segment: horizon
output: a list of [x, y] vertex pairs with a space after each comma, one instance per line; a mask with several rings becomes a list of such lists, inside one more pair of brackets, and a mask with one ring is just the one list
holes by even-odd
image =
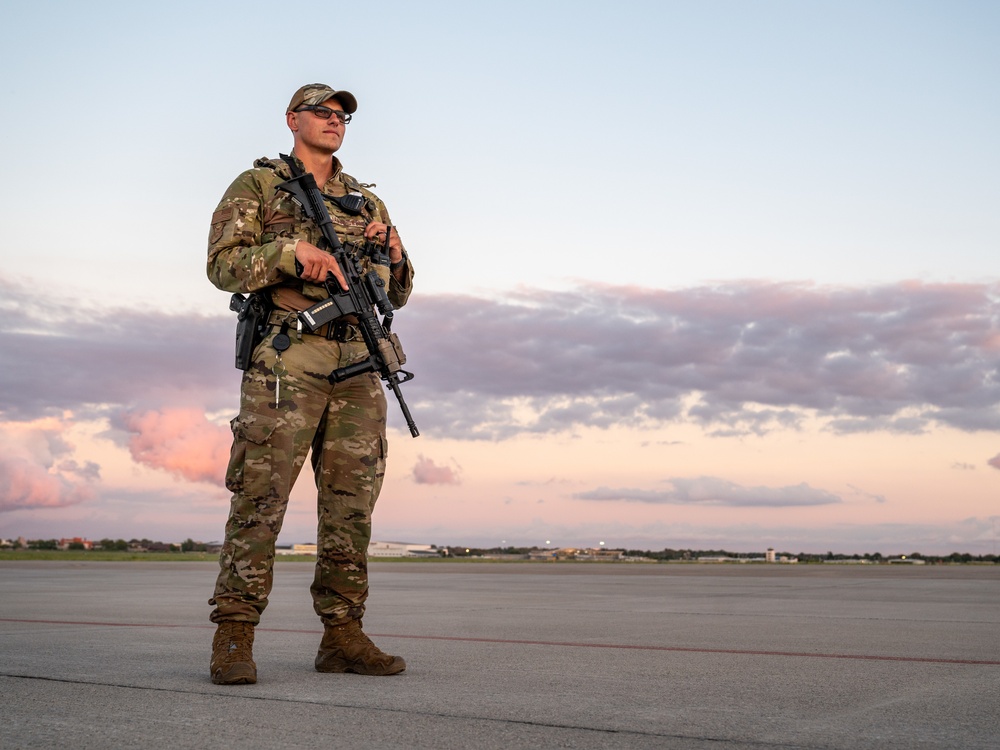
[[[977, 554], [956, 549], [946, 554], [925, 553], [919, 550], [884, 554], [879, 550], [859, 552], [840, 552], [833, 550], [822, 552], [786, 549], [770, 546], [763, 549], [741, 550], [721, 548], [709, 548], [699, 549], [670, 547], [641, 549], [612, 545], [602, 541], [593, 547], [518, 545], [479, 547], [463, 544], [442, 545], [434, 543], [406, 541], [373, 538], [369, 545], [392, 544], [428, 547], [439, 550], [463, 550], [484, 553], [501, 553], [507, 550], [543, 550], [560, 551], [571, 550], [587, 552], [603, 551], [608, 552], [636, 552], [654, 554], [669, 552], [684, 553], [721, 553], [745, 556], [763, 556], [771, 550], [778, 556], [789, 555], [812, 557], [877, 558], [884, 561], [892, 559], [923, 558], [937, 559], [958, 556], [985, 558], [996, 558], [993, 562], [1000, 563], [995, 547], [992, 552]], [[147, 543], [179, 548], [170, 552], [185, 551], [182, 547], [189, 544], [204, 548], [222, 548], [222, 540], [203, 541], [188, 537], [181, 541], [166, 541], [144, 537], [116, 538], [61, 537], [30, 539], [20, 536], [0, 539], [0, 544], [24, 541], [28, 544], [53, 542], [74, 544], [78, 543], [100, 545], [103, 552], [103, 542], [135, 544]], [[315, 541], [299, 541], [276, 544], [276, 549], [291, 549], [297, 546], [315, 546]], [[21, 551], [53, 551], [49, 547], [36, 548]], [[59, 549], [55, 551], [82, 551], [74, 548]], [[85, 547], [84, 552], [98, 551]], [[194, 549], [186, 551], [212, 551]]]

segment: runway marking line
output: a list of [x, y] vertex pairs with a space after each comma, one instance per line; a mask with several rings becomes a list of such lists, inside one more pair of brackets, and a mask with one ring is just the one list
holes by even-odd
[[[921, 663], [990, 666], [1000, 666], [1000, 661], [990, 660], [955, 659], [928, 657], [852, 654], [708, 648], [669, 646], [550, 641], [425, 635], [410, 635], [383, 633], [371, 633], [374, 637], [516, 645], [535, 645], [539, 646], [654, 651], [690, 653], [768, 656]], [[215, 626], [207, 625], [162, 624], [4, 618], [0, 618], [0, 622], [84, 626], [155, 628], [207, 629]], [[314, 630], [257, 627], [260, 632], [279, 632], [320, 635]]]

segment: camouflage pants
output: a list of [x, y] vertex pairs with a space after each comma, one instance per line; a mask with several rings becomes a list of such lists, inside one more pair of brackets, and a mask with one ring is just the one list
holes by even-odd
[[282, 374], [276, 408], [274, 331], [256, 348], [253, 365], [243, 374], [240, 414], [232, 423], [234, 440], [225, 484], [233, 493], [214, 597], [208, 601], [216, 607], [209, 618], [214, 622], [236, 620], [258, 623], [272, 586], [275, 541], [281, 527], [290, 492], [310, 449], [318, 494], [317, 562], [311, 591], [315, 609], [325, 623], [336, 624], [362, 617], [368, 592], [367, 551], [371, 535], [371, 515], [383, 481], [387, 445], [385, 433], [386, 400], [381, 382], [370, 372], [331, 386], [326, 377], [333, 369], [365, 360], [369, 354], [363, 342], [342, 343], [307, 334], [299, 340], [291, 334], [292, 345], [280, 357], [287, 374]]

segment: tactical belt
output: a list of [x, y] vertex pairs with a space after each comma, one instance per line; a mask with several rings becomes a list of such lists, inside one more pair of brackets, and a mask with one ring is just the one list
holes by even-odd
[[[319, 336], [340, 342], [363, 341], [363, 336], [357, 323], [357, 319], [352, 316], [344, 316], [321, 326], [314, 331], [309, 331], [304, 328], [300, 329], [303, 334]], [[298, 319], [298, 313], [293, 311], [279, 310], [274, 310], [269, 314], [268, 325], [273, 326], [279, 326], [283, 324], [288, 324], [292, 330], [296, 330]]]

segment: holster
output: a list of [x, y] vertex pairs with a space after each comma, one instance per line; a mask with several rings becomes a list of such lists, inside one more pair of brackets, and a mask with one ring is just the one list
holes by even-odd
[[253, 293], [246, 297], [241, 294], [237, 293], [232, 295], [230, 303], [230, 309], [238, 313], [238, 320], [236, 329], [235, 368], [246, 371], [252, 363], [254, 350], [266, 333], [268, 320], [271, 309], [270, 299], [266, 294], [258, 293]]

